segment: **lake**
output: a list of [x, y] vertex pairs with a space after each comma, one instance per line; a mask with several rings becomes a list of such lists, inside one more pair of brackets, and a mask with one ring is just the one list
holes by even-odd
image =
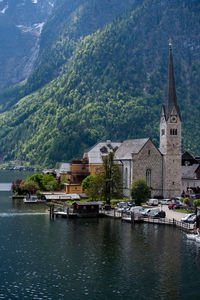
[[[198, 299], [200, 290], [200, 248], [193, 242], [187, 241], [184, 232], [172, 227], [147, 224], [141, 224], [133, 225], [110, 219], [58, 219], [54, 221], [50, 220], [49, 215], [44, 206], [25, 205], [11, 201], [11, 192], [1, 191], [0, 196], [0, 272], [1, 276], [0, 287], [0, 299], [13, 299], [84, 300], [145, 299], [194, 300]], [[1, 182], [8, 183], [12, 181], [11, 177], [16, 178], [16, 174], [9, 173], [7, 179], [5, 173], [1, 171], [0, 178]]]

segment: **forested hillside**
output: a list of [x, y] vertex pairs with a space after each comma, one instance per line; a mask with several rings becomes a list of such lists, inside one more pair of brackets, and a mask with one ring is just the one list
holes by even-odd
[[[0, 127], [0, 147], [2, 157], [7, 160], [15, 158], [45, 165], [52, 166], [58, 161], [66, 161], [81, 154], [85, 149], [100, 140], [109, 139], [119, 141], [130, 138], [151, 137], [157, 144], [159, 136], [159, 119], [167, 77], [168, 51], [168, 40], [170, 36], [173, 40], [174, 63], [177, 91], [177, 96], [183, 120], [183, 149], [198, 154], [200, 141], [199, 134], [200, 89], [199, 85], [200, 73], [200, 26], [199, 22], [200, 4], [198, 0], [194, 1], [172, 0], [165, 1], [157, 0], [123, 0], [105, 0], [99, 1], [95, 0], [81, 1], [62, 0], [51, 19], [46, 25], [42, 34], [40, 53], [34, 72], [28, 80], [26, 84], [2, 93], [2, 110], [8, 110], [1, 114]], [[20, 100], [21, 95], [27, 95]]]

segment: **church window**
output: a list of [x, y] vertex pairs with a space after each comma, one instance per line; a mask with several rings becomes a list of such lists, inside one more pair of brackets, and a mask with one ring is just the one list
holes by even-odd
[[177, 135], [177, 129], [170, 129], [170, 135]]
[[149, 186], [151, 186], [151, 171], [152, 170], [148, 169], [146, 171], [146, 181]]
[[162, 136], [165, 135], [165, 129], [163, 129], [162, 128], [161, 133]]
[[173, 186], [175, 183], [176, 182], [172, 182]]
[[126, 166], [125, 171], [125, 188], [129, 187], [128, 186], [128, 169]]
[[148, 155], [152, 154], [151, 153], [150, 149], [149, 151], [148, 149]]

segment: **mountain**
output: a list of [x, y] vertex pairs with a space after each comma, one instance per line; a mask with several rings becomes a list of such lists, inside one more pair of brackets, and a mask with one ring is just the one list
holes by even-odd
[[44, 25], [51, 13], [55, 2], [55, 0], [4, 0], [0, 0], [0, 25], [1, 29], [0, 36], [0, 88], [8, 86], [12, 84], [18, 83], [26, 78], [31, 73], [33, 64], [37, 56], [39, 49], [39, 38]]
[[174, 65], [178, 100], [183, 120], [183, 150], [188, 150], [198, 154], [200, 140], [199, 135], [200, 89], [199, 85], [200, 73], [200, 42], [200, 26], [199, 21], [200, 5], [199, 1], [167, 0], [137, 0], [133, 1], [105, 0], [100, 1], [94, 0], [78, 1], [63, 0], [52, 13], [42, 32], [40, 40], [40, 50], [34, 71], [25, 83], [2, 94], [2, 112], [0, 122], [0, 141], [1, 157], [6, 161], [14, 158], [53, 167], [57, 161], [66, 161], [82, 154], [85, 149], [100, 140], [109, 139], [119, 141], [126, 139], [150, 136], [157, 145], [159, 138], [159, 121], [161, 106], [164, 100], [164, 94], [167, 77], [168, 53], [168, 40], [170, 36], [173, 40]]

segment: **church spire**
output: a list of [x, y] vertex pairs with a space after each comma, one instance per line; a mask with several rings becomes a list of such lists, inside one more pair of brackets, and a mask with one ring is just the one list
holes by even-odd
[[180, 119], [181, 119], [180, 112], [177, 104], [176, 91], [174, 75], [173, 62], [172, 47], [172, 43], [170, 38], [169, 45], [169, 57], [168, 72], [168, 76], [166, 94], [164, 108], [166, 120], [168, 120], [173, 108], [175, 107], [177, 111], [177, 113]]

